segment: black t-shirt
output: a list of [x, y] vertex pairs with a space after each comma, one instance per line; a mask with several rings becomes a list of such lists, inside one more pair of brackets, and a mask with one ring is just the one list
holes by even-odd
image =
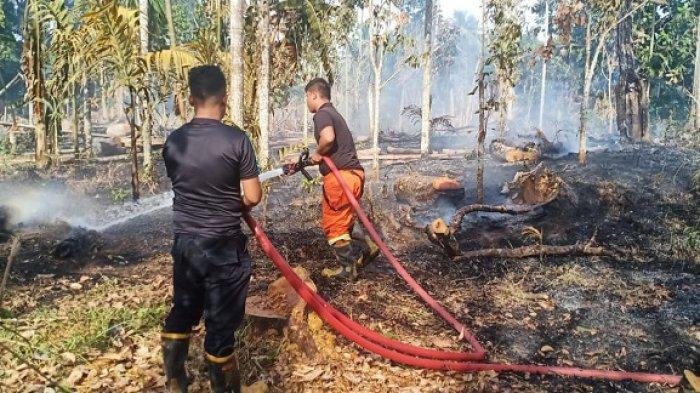
[[[352, 134], [349, 129], [345, 120], [337, 111], [331, 103], [325, 103], [317, 112], [313, 118], [315, 130], [315, 138], [318, 143], [321, 131], [328, 126], [333, 126], [335, 133], [335, 140], [331, 149], [328, 155], [338, 169], [363, 169], [357, 156], [356, 150]], [[323, 176], [330, 173], [330, 169], [325, 163], [321, 163], [319, 170]]]
[[245, 133], [237, 127], [231, 127], [212, 119], [195, 118], [172, 133], [167, 139], [163, 150], [163, 154], [168, 176], [171, 180], [174, 193], [173, 208], [174, 233], [179, 234], [188, 234], [206, 237], [225, 237], [241, 233], [240, 224], [242, 212], [241, 180], [258, 176], [259, 172], [253, 147]]

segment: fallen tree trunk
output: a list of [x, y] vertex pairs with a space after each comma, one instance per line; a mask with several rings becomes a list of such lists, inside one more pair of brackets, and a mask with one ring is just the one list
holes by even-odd
[[579, 243], [571, 245], [558, 246], [546, 245], [536, 245], [512, 248], [513, 249], [497, 249], [499, 248], [477, 250], [465, 252], [452, 259], [458, 262], [476, 258], [523, 258], [539, 256], [566, 255], [606, 256], [616, 259], [622, 258], [618, 253], [600, 246], [597, 246], [590, 243]]
[[14, 127], [30, 129], [34, 129], [35, 127], [34, 125], [28, 124], [17, 124], [10, 122], [8, 122], [0, 121], [0, 125], [3, 126], [10, 127]]
[[[112, 137], [112, 141], [119, 146], [127, 149], [131, 148], [130, 141], [129, 137]], [[165, 143], [165, 138], [152, 137], [151, 146], [154, 148], [162, 148]], [[137, 144], [138, 147], [143, 147], [143, 143], [140, 137], [139, 139], [138, 137]]]
[[431, 201], [439, 195], [451, 196], [457, 198], [463, 198], [465, 190], [458, 181], [445, 176], [437, 177], [413, 174], [413, 175], [402, 176], [395, 180], [393, 187], [395, 196], [399, 202], [407, 202], [411, 204], [415, 204], [421, 201]]
[[[449, 160], [453, 159], [457, 157], [462, 157], [462, 154], [431, 153], [424, 157], [420, 154], [383, 154], [379, 156], [379, 161], [396, 161], [419, 160], [425, 158], [437, 160]], [[358, 153], [358, 159], [362, 161], [371, 160], [374, 158], [366, 153]]]
[[491, 155], [498, 160], [509, 163], [528, 162], [532, 162], [536, 161], [540, 158], [540, 154], [538, 150], [531, 146], [517, 147], [508, 145], [504, 140], [496, 139], [490, 145], [489, 150]]
[[421, 153], [420, 149], [416, 148], [408, 148], [392, 147], [390, 146], [386, 148], [387, 153], [392, 154], [419, 154]]

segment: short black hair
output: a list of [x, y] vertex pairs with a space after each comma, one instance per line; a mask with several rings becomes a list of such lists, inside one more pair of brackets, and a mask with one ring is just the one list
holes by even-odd
[[325, 79], [321, 78], [316, 78], [307, 83], [305, 88], [305, 92], [308, 92], [312, 91], [317, 93], [323, 98], [331, 100], [331, 87], [329, 83]]
[[225, 76], [220, 67], [216, 65], [203, 65], [189, 69], [188, 82], [191, 96], [199, 100], [206, 100], [213, 97], [218, 97], [225, 94], [227, 85]]

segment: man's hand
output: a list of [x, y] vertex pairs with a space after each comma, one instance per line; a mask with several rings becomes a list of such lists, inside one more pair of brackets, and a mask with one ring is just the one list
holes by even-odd
[[323, 156], [316, 152], [314, 152], [314, 153], [310, 155], [309, 160], [312, 165], [316, 165], [320, 164], [323, 160]]

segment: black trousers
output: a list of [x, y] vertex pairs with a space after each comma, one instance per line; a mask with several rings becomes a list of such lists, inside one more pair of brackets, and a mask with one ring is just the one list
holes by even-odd
[[242, 234], [224, 238], [206, 238], [180, 234], [175, 236], [172, 254], [174, 262], [173, 273], [173, 281], [174, 291], [172, 308], [164, 323], [164, 331], [168, 333], [189, 333], [193, 327], [197, 325], [204, 313], [206, 331], [204, 347], [208, 354], [218, 357], [224, 357], [232, 354], [235, 341], [234, 333], [243, 321], [245, 310], [245, 304], [251, 272], [251, 259], [248, 253], [246, 236]]

